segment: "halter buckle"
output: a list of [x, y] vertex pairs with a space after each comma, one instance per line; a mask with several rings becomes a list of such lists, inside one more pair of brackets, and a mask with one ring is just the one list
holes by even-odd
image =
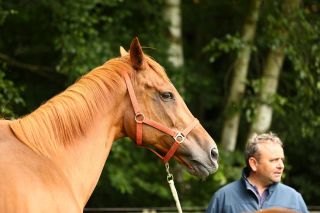
[[173, 137], [175, 141], [181, 144], [182, 143], [183, 143], [186, 137], [180, 132], [179, 132]]

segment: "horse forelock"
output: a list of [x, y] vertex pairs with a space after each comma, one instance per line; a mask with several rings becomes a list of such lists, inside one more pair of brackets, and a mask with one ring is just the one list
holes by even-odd
[[33, 112], [23, 117], [11, 122], [10, 126], [16, 136], [24, 143], [28, 145], [36, 151], [49, 156], [49, 150], [54, 150], [61, 144], [65, 146], [74, 143], [79, 137], [84, 136], [90, 127], [96, 113], [107, 108], [118, 96], [120, 86], [124, 86], [124, 81], [122, 76], [124, 72], [128, 72], [131, 76], [133, 70], [127, 57], [123, 57], [110, 60], [103, 65], [94, 69], [90, 72], [82, 77], [75, 83], [59, 94], [49, 100]]

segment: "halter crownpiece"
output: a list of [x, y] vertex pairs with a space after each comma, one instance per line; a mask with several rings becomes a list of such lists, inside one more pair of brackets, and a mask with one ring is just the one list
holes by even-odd
[[[125, 73], [123, 77], [124, 77], [133, 108], [134, 109], [136, 126], [136, 144], [144, 147], [156, 154], [164, 163], [167, 163], [173, 156], [177, 150], [181, 143], [189, 139], [186, 138], [189, 133], [199, 124], [199, 121], [196, 119], [185, 129], [181, 132], [170, 129], [167, 127], [155, 121], [149, 119], [145, 117], [143, 113], [140, 110], [140, 108], [130, 79], [127, 73]], [[163, 156], [153, 149], [150, 148], [150, 147], [142, 145], [142, 141], [143, 123], [171, 136], [174, 140], [173, 144], [165, 156]]]

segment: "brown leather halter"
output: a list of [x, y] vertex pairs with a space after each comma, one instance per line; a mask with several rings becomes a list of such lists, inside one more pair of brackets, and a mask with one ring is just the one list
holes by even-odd
[[[174, 154], [177, 150], [181, 143], [182, 143], [187, 140], [189, 140], [185, 137], [198, 125], [199, 121], [196, 119], [185, 129], [181, 132], [170, 129], [167, 127], [155, 121], [149, 119], [145, 117], [143, 113], [141, 111], [130, 79], [127, 73], [126, 74], [125, 72], [124, 77], [127, 87], [133, 108], [134, 109], [136, 126], [136, 144], [140, 146], [144, 147], [156, 154], [164, 163], [166, 163], [172, 158]], [[142, 139], [143, 123], [171, 136], [174, 140], [173, 144], [164, 157], [155, 150], [149, 147], [142, 144]]]

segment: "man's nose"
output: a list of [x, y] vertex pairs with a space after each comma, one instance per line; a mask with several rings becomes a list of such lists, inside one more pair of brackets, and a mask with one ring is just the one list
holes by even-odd
[[279, 168], [283, 169], [284, 167], [284, 162], [281, 160], [279, 160], [278, 165]]

